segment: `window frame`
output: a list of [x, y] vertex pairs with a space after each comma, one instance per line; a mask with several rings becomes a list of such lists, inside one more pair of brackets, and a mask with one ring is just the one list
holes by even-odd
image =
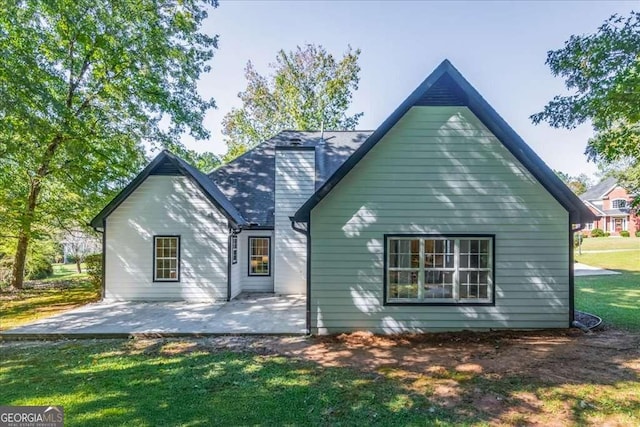
[[238, 262], [238, 235], [236, 234], [232, 234], [231, 237], [231, 252], [232, 264], [237, 264]]
[[[181, 276], [181, 235], [154, 235], [152, 248], [153, 252], [152, 257], [152, 278], [154, 283], [180, 282]], [[158, 278], [157, 275], [157, 240], [163, 238], [172, 238], [176, 239], [177, 243], [176, 260], [176, 267], [177, 271], [176, 278]], [[164, 256], [163, 259], [173, 259], [173, 257], [166, 258]]]
[[[627, 199], [621, 198], [611, 199], [611, 209], [615, 209], [622, 210], [628, 209], [629, 205], [629, 201], [628, 203]], [[614, 207], [614, 202], [618, 202], [619, 201], [623, 201], [625, 205], [624, 207]]]
[[[424, 233], [422, 234], [384, 234], [383, 275], [383, 306], [462, 306], [466, 307], [475, 306], [495, 306], [495, 257], [496, 250], [495, 241], [495, 234], [450, 234]], [[393, 239], [413, 239], [446, 240], [485, 239], [490, 242], [489, 255], [489, 266], [490, 270], [489, 275], [490, 281], [487, 290], [489, 296], [487, 300], [478, 301], [473, 299], [442, 301], [444, 300], [430, 301], [425, 299], [417, 300], [413, 300], [389, 299], [389, 242]], [[457, 255], [454, 259], [454, 263], [456, 271], [456, 277], [461, 270], [459, 266], [460, 260], [460, 253], [456, 251]], [[459, 286], [457, 290], [454, 289], [454, 295], [458, 295], [460, 284], [458, 278], [454, 278], [453, 287]], [[424, 276], [425, 269], [423, 264], [420, 275]]]
[[[248, 276], [253, 277], [270, 277], [272, 270], [272, 259], [271, 240], [271, 236], [248, 236], [247, 239], [247, 256]], [[267, 262], [268, 269], [268, 273], [252, 273], [251, 263], [252, 251], [252, 241], [258, 239], [266, 239], [268, 242], [267, 246], [268, 252], [268, 264]]]

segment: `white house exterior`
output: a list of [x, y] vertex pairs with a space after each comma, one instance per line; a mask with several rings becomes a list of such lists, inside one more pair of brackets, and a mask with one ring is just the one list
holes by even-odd
[[168, 152], [163, 152], [91, 222], [104, 235], [105, 259], [104, 296], [109, 299], [215, 301], [234, 299], [242, 293], [259, 292], [307, 295], [307, 329], [315, 334], [362, 330], [386, 333], [502, 328], [568, 328], [573, 318], [573, 280], [572, 235], [581, 225], [594, 219], [592, 214], [496, 113], [447, 60], [436, 69], [376, 131], [323, 132], [285, 131], [207, 176]]

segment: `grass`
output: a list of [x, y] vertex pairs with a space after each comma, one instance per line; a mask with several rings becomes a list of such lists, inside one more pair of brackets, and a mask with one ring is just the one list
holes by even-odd
[[250, 353], [208, 352], [188, 352], [184, 354], [172, 354], [172, 350], [135, 352], [130, 349], [130, 343], [120, 341], [64, 343], [51, 347], [1, 350], [0, 365], [1, 401], [6, 405], [63, 405], [67, 425], [98, 426], [127, 425], [145, 426], [162, 425], [332, 425], [336, 424], [357, 425], [368, 419], [378, 424], [452, 424], [454, 417], [451, 411], [429, 411], [430, 406], [424, 395], [411, 395], [392, 380], [343, 368], [325, 368], [318, 365], [277, 356], [262, 356]]
[[75, 264], [53, 264], [53, 275], [42, 281], [55, 281], [72, 279], [81, 278], [86, 278], [87, 276], [85, 271], [86, 267], [84, 263], [82, 263], [81, 266], [83, 273], [78, 273], [77, 268]]
[[[621, 275], [581, 277], [576, 278], [576, 290], [575, 301], [576, 307], [580, 310], [595, 314], [603, 318], [606, 323], [612, 326], [625, 329], [640, 331], [640, 267], [640, 239], [626, 239], [620, 238], [614, 239], [601, 238], [597, 239], [586, 239], [585, 242], [592, 240], [601, 240], [609, 242], [590, 246], [608, 250], [625, 249], [627, 250], [619, 252], [585, 253], [581, 255], [576, 254], [576, 261], [593, 266], [619, 271]], [[635, 243], [635, 247], [630, 247], [629, 242]]]
[[627, 238], [617, 237], [608, 237], [594, 238], [588, 237], [590, 238], [584, 238], [582, 244], [582, 248], [584, 251], [597, 250], [605, 250], [628, 249], [636, 249], [640, 250], [640, 238], [632, 237]]
[[[65, 425], [98, 426], [127, 425], [145, 426], [160, 425], [353, 425], [483, 425], [496, 422], [495, 415], [505, 424], [529, 424], [527, 416], [537, 417], [533, 424], [558, 424], [557, 414], [582, 424], [614, 421], [612, 425], [637, 425], [640, 421], [640, 405], [637, 382], [624, 380], [594, 384], [580, 382], [550, 384], [522, 373], [499, 375], [442, 368], [432, 371], [433, 366], [425, 365], [422, 371], [406, 371], [398, 365], [373, 370], [325, 366], [314, 362], [275, 355], [261, 355], [250, 352], [237, 353], [199, 348], [197, 341], [173, 340], [104, 340], [29, 344], [0, 347], [0, 400], [6, 405], [63, 405], [65, 413]], [[443, 384], [452, 386], [455, 393], [448, 397], [438, 399], [436, 389]], [[531, 397], [542, 402], [540, 407], [527, 406]]]
[[30, 288], [15, 292], [0, 292], [0, 331], [9, 329], [80, 306], [99, 299], [99, 292], [85, 279], [70, 275], [52, 280], [63, 286], [42, 289]]

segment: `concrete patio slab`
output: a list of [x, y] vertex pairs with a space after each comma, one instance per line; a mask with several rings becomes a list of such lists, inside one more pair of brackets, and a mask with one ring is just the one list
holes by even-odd
[[306, 297], [301, 295], [247, 294], [225, 303], [155, 302], [151, 303], [137, 302], [105, 301], [91, 304], [3, 332], [0, 337], [5, 339], [20, 338], [28, 338], [67, 337], [71, 338], [90, 337], [113, 337], [139, 335], [174, 336], [232, 334], [306, 334]]
[[583, 264], [579, 263], [574, 263], [574, 274], [576, 277], [583, 276], [588, 276], [609, 275], [614, 275], [621, 274], [620, 272], [604, 269]]

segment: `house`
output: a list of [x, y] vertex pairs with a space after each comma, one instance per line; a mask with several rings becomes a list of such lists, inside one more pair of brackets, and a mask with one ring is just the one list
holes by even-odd
[[93, 219], [92, 225], [103, 234], [105, 263], [104, 294], [107, 299], [138, 300], [231, 300], [245, 291], [306, 294], [308, 329], [313, 335], [358, 330], [386, 333], [501, 328], [566, 328], [573, 319], [573, 232], [595, 219], [593, 214], [556, 176], [448, 61], [444, 61], [375, 131], [321, 132], [284, 131], [207, 176], [166, 150], [156, 157], [124, 190]]
[[609, 177], [589, 189], [584, 193], [580, 195], [580, 198], [596, 217], [595, 221], [586, 223], [585, 233], [595, 229], [600, 229], [613, 235], [619, 235], [621, 231], [628, 231], [631, 236], [635, 236], [636, 231], [640, 231], [640, 219], [635, 211], [631, 209], [631, 204], [633, 197], [624, 188], [620, 186], [615, 178]]

